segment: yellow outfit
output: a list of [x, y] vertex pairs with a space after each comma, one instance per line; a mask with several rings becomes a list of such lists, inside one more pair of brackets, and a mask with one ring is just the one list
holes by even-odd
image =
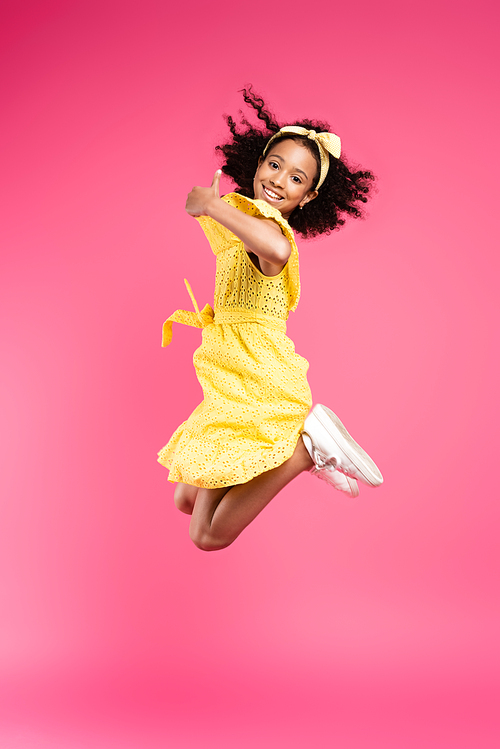
[[256, 476], [280, 465], [293, 454], [306, 416], [312, 403], [306, 376], [308, 362], [296, 353], [292, 342], [286, 335], [286, 321], [290, 310], [295, 310], [300, 296], [298, 253], [292, 230], [279, 211], [261, 200], [252, 200], [232, 192], [221, 199], [252, 216], [275, 219], [291, 246], [291, 255], [286, 266], [277, 276], [267, 277], [253, 264], [241, 240], [225, 227], [206, 216], [198, 219], [216, 256], [217, 267], [213, 310], [207, 305], [200, 313], [193, 297], [195, 312], [178, 310], [165, 323], [163, 329], [163, 345], [170, 344], [173, 321], [203, 328], [202, 344], [195, 352], [193, 359], [198, 379], [203, 389], [204, 400], [175, 432], [168, 443], [158, 454], [160, 463], [170, 469], [169, 480], [207, 488], [225, 487], [245, 483]]

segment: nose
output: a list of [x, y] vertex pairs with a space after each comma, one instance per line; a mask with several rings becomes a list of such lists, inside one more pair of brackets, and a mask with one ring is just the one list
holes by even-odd
[[278, 187], [282, 187], [284, 182], [283, 173], [282, 171], [278, 171], [280, 172], [276, 172], [271, 176], [270, 181], [274, 186]]

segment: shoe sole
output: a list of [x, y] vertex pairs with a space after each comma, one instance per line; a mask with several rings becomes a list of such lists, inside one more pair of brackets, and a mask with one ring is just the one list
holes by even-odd
[[321, 424], [328, 432], [346, 458], [353, 463], [353, 464], [362, 475], [366, 483], [373, 487], [380, 486], [383, 482], [382, 474], [374, 462], [366, 452], [359, 446], [348, 432], [338, 417], [328, 408], [318, 403], [313, 409], [313, 413]]

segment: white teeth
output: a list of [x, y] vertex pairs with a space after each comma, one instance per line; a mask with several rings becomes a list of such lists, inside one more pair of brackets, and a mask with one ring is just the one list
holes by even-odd
[[283, 199], [282, 198], [281, 196], [276, 193], [275, 193], [269, 189], [264, 187], [264, 189], [265, 193], [269, 195], [272, 199], [279, 200]]

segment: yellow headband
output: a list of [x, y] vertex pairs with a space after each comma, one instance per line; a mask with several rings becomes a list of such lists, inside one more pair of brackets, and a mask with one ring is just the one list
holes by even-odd
[[285, 126], [269, 139], [264, 150], [263, 155], [265, 155], [273, 141], [287, 133], [289, 133], [306, 136], [315, 142], [319, 151], [321, 166], [319, 179], [315, 189], [319, 189], [323, 183], [327, 175], [329, 167], [329, 154], [338, 159], [341, 153], [341, 142], [339, 137], [333, 133], [325, 132], [318, 133], [314, 130], [309, 130], [299, 126]]

